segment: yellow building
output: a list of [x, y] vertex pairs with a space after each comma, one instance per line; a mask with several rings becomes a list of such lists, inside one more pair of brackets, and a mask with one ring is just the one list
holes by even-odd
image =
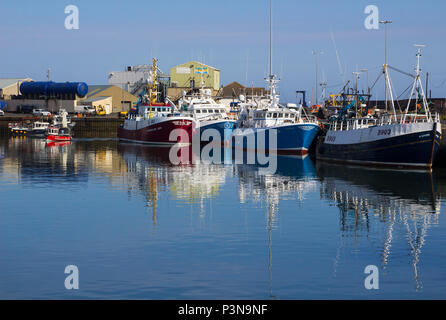
[[171, 68], [170, 72], [171, 80], [171, 88], [187, 88], [191, 89], [196, 88], [202, 88], [202, 82], [204, 87], [214, 89], [212, 90], [218, 91], [220, 88], [220, 70], [215, 68], [196, 61], [191, 61]]
[[77, 102], [77, 105], [82, 105], [84, 100], [89, 104], [98, 103], [103, 103], [102, 99], [103, 100], [108, 97], [112, 97], [111, 101], [112, 107], [110, 111], [114, 113], [124, 111], [128, 111], [132, 105], [138, 101], [138, 97], [137, 97], [122, 89], [117, 86], [113, 85], [89, 85], [88, 87], [89, 89], [88, 94], [82, 99]]

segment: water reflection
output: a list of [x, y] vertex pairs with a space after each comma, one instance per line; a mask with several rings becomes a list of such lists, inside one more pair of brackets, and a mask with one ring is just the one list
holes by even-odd
[[[432, 226], [440, 224], [440, 197], [436, 180], [429, 172], [414, 172], [388, 171], [316, 163], [308, 157], [302, 158], [278, 156], [277, 172], [262, 174], [260, 165], [240, 165], [228, 158], [228, 150], [221, 150], [225, 164], [172, 165], [169, 159], [169, 148], [155, 148], [141, 145], [104, 141], [77, 140], [67, 144], [48, 144], [38, 139], [13, 138], [0, 140], [0, 179], [31, 188], [48, 187], [81, 188], [100, 187], [96, 190], [111, 188], [125, 197], [109, 205], [117, 207], [117, 213], [110, 215], [120, 223], [129, 223], [128, 216], [119, 214], [135, 203], [143, 203], [150, 212], [152, 221], [144, 221], [150, 225], [158, 225], [159, 207], [166, 208], [166, 203], [172, 201], [175, 206], [175, 215], [163, 221], [163, 228], [157, 227], [151, 237], [164, 236], [171, 239], [171, 224], [182, 221], [176, 232], [182, 232], [184, 218], [190, 207], [197, 210], [203, 227], [184, 237], [182, 246], [175, 244], [168, 247], [172, 256], [183, 254], [179, 250], [193, 250], [187, 240], [215, 235], [214, 243], [220, 245], [230, 263], [238, 267], [236, 259], [244, 249], [244, 242], [234, 238], [243, 238], [243, 232], [232, 230], [242, 224], [239, 213], [243, 211], [253, 213], [245, 223], [257, 224], [255, 229], [251, 225], [249, 237], [251, 253], [265, 258], [264, 262], [248, 266], [254, 270], [262, 268], [265, 273], [259, 275], [268, 284], [269, 297], [273, 299], [284, 295], [283, 276], [280, 271], [288, 263], [292, 252], [298, 259], [316, 260], [334, 257], [334, 279], [339, 273], [338, 264], [351, 271], [353, 266], [344, 266], [351, 256], [360, 253], [371, 254], [357, 263], [371, 264], [377, 260], [384, 271], [396, 270], [410, 262], [412, 268], [408, 271], [417, 291], [423, 287], [420, 268], [426, 244], [435, 249], [436, 243], [426, 236]], [[181, 148], [178, 155], [190, 161], [194, 155], [189, 148]], [[286, 239], [296, 242], [288, 243], [278, 233], [300, 230], [301, 235], [293, 235]], [[219, 210], [218, 231], [209, 212]], [[306, 281], [305, 275], [294, 274], [293, 284]], [[162, 241], [152, 241], [151, 246], [162, 245]], [[428, 263], [438, 263], [428, 260], [423, 263], [423, 270]], [[210, 261], [198, 255], [204, 260], [199, 262], [205, 264]], [[326, 281], [327, 276], [323, 274], [320, 281]], [[284, 228], [283, 220], [291, 229]], [[313, 269], [324, 270], [313, 264]], [[147, 240], [148, 235], [144, 234], [141, 239]], [[339, 242], [331, 241], [339, 236]], [[291, 270], [297, 265], [288, 265]], [[304, 212], [309, 208], [315, 212]], [[324, 286], [320, 282], [313, 286]], [[43, 229], [46, 222], [43, 215]], [[333, 227], [333, 208], [335, 212]], [[273, 287], [273, 269], [275, 282]], [[127, 193], [129, 202], [125, 201]]]
[[268, 237], [267, 247], [268, 253], [268, 270], [270, 291], [269, 295], [270, 299], [274, 299], [278, 298], [273, 292], [272, 253], [272, 232], [276, 226], [280, 205], [280, 200], [297, 200], [298, 204], [302, 204], [307, 193], [317, 190], [316, 171], [312, 161], [309, 156], [301, 157], [296, 157], [278, 156], [277, 161], [277, 170], [275, 174], [268, 173], [264, 174], [260, 173], [258, 165], [237, 165], [236, 167], [239, 180], [239, 200], [242, 204], [246, 203], [248, 199], [256, 203], [264, 203], [266, 206], [266, 222]]
[[[143, 194], [147, 202], [147, 206], [153, 209], [152, 219], [156, 224], [156, 214], [158, 195], [160, 191], [167, 188], [173, 197], [186, 203], [200, 203], [200, 217], [205, 216], [204, 200], [214, 198], [219, 194], [221, 186], [225, 184], [226, 177], [233, 175], [232, 167], [223, 165], [190, 164], [182, 165], [173, 165], [169, 159], [170, 149], [163, 147], [154, 147], [124, 143], [119, 143], [118, 150], [126, 165], [127, 170], [125, 175], [126, 179], [125, 183], [128, 187], [130, 192], [133, 190], [137, 190]], [[186, 147], [178, 149], [178, 155], [182, 162], [191, 162], [194, 154], [190, 147]]]
[[245, 203], [248, 198], [252, 201], [257, 202], [265, 202], [272, 220], [272, 224], [274, 225], [279, 208], [279, 199], [294, 199], [301, 203], [305, 198], [305, 194], [309, 192], [317, 190], [316, 172], [312, 160], [308, 157], [303, 158], [279, 156], [277, 159], [277, 170], [275, 174], [268, 173], [266, 174], [260, 174], [258, 165], [237, 165], [236, 167], [239, 180], [239, 200], [241, 204]]
[[58, 144], [46, 144], [45, 140], [39, 139], [29, 139], [25, 137], [11, 137], [10, 139], [0, 141], [2, 145], [7, 151], [7, 156], [2, 162], [2, 172], [7, 173], [10, 178], [11, 183], [19, 183], [28, 187], [42, 187], [51, 184], [63, 184], [67, 185], [85, 182], [88, 180], [88, 174], [86, 168], [81, 168], [76, 165], [76, 155], [68, 143]]
[[[425, 242], [427, 230], [433, 225], [438, 224], [441, 203], [434, 178], [430, 172], [410, 172], [382, 170], [317, 163], [317, 173], [321, 180], [321, 198], [334, 201], [339, 210], [339, 222], [341, 234], [341, 245], [346, 246], [345, 239], [350, 239], [356, 242], [359, 237], [381, 235], [380, 242], [382, 268], [386, 268], [390, 259], [396, 224], [404, 227], [407, 243], [407, 247], [412, 256], [411, 261], [413, 268], [416, 290], [422, 289], [422, 285], [419, 275], [418, 265], [421, 257], [421, 250]], [[339, 260], [339, 251], [335, 260]]]

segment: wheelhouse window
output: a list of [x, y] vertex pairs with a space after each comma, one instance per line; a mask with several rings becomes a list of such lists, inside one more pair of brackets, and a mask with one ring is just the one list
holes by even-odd
[[277, 113], [273, 113], [273, 118], [277, 118], [278, 116], [278, 114]]

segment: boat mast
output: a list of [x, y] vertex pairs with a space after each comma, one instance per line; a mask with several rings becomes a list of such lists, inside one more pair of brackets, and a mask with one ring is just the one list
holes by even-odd
[[[432, 120], [429, 110], [427, 101], [421, 80], [421, 65], [420, 61], [421, 57], [421, 49], [426, 46], [424, 45], [415, 44], [414, 46], [417, 48], [417, 55], [416, 53], [417, 61], [417, 65], [415, 70], [416, 74], [412, 88], [409, 98], [405, 113], [407, 114], [408, 113], [410, 104], [415, 91], [421, 91], [422, 101], [425, 113], [428, 119], [428, 120]], [[416, 97], [415, 108], [415, 113], [417, 113], [417, 102], [418, 96]]]
[[278, 81], [273, 73], [273, 69], [272, 54], [273, 54], [272, 47], [273, 36], [272, 35], [272, 0], [270, 0], [270, 53], [269, 70], [270, 68], [269, 76], [267, 80], [268, 82], [270, 91], [271, 107], [276, 108], [278, 105], [279, 100], [279, 96], [277, 93], [277, 89], [276, 85]]
[[272, 0], [270, 0], [270, 64], [270, 70], [269, 75], [271, 80], [273, 78], [273, 74], [272, 57]]
[[157, 101], [157, 75], [156, 77], [157, 69], [157, 62], [156, 58], [153, 58], [152, 63], [152, 69], [153, 79], [151, 87], [148, 83], [149, 95], [149, 103], [150, 109], [149, 107], [150, 113], [151, 116], [152, 114], [152, 107]]
[[353, 72], [353, 73], [355, 76], [355, 81], [355, 112], [357, 118], [358, 116], [357, 114], [358, 110], [358, 102], [359, 98], [358, 93], [358, 81], [360, 78], [360, 72]]
[[383, 68], [383, 72], [385, 76], [385, 107], [387, 112], [388, 110], [388, 102], [389, 98], [390, 98], [395, 121], [397, 120], [392, 91], [390, 77], [388, 71], [388, 41], [387, 28], [387, 24], [389, 24], [393, 22], [390, 20], [383, 20], [378, 22], [385, 25], [385, 62]]

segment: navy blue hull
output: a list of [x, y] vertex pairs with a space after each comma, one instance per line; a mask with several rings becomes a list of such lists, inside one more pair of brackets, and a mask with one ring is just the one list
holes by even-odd
[[321, 160], [329, 160], [333, 161], [382, 166], [413, 167], [431, 167], [434, 159], [439, 147], [441, 135], [434, 130], [419, 132], [370, 142], [355, 144], [328, 144], [320, 140], [317, 147], [317, 158]]

